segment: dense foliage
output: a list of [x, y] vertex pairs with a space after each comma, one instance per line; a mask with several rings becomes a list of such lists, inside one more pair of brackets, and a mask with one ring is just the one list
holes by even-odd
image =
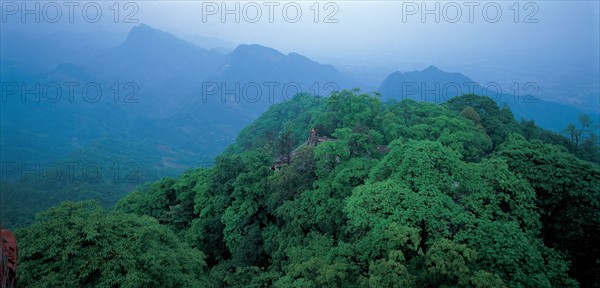
[[19, 284], [28, 287], [159, 287], [189, 287], [199, 282], [205, 265], [203, 253], [179, 241], [171, 230], [161, 225], [151, 217], [128, 214], [116, 211], [104, 212], [97, 202], [65, 202], [59, 206], [52, 208], [40, 214], [39, 221], [18, 234], [20, 245]]
[[[600, 252], [592, 239], [599, 239], [600, 166], [573, 156], [568, 138], [542, 130], [528, 121], [517, 122], [509, 109], [499, 107], [491, 99], [474, 95], [459, 96], [441, 105], [411, 101], [382, 103], [379, 98], [355, 90], [336, 93], [327, 98], [302, 95], [273, 107], [240, 133], [237, 141], [208, 168], [193, 169], [177, 178], [166, 178], [126, 196], [111, 212], [88, 203], [65, 203], [42, 214], [38, 222], [17, 232], [22, 249], [19, 280], [32, 287], [53, 283], [110, 287], [162, 286], [209, 287], [553, 287], [598, 286]], [[314, 146], [304, 144], [311, 128], [330, 139]], [[276, 169], [271, 168], [283, 153], [293, 156]]]

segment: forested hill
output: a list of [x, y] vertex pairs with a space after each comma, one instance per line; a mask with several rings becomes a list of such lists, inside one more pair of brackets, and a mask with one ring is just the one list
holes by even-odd
[[[305, 94], [275, 105], [239, 134], [237, 142], [217, 158], [213, 167], [191, 170], [177, 178], [165, 178], [144, 189], [129, 194], [110, 212], [91, 202], [66, 202], [41, 214], [37, 223], [17, 231], [20, 249], [19, 282], [28, 287], [84, 286], [91, 287], [485, 287], [596, 287], [600, 282], [599, 251], [594, 239], [600, 239], [600, 166], [589, 161], [599, 152], [595, 136], [583, 131], [576, 142], [539, 128], [532, 122], [516, 122], [509, 108], [500, 108], [489, 98], [472, 95], [458, 96], [441, 105], [411, 101], [384, 103], [377, 97], [354, 90], [335, 93], [326, 99]], [[306, 145], [311, 129], [329, 140]], [[280, 168], [273, 169], [273, 162], [281, 163]]]

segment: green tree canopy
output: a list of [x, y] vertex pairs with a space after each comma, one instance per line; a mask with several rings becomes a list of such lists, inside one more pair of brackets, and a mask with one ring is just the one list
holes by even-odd
[[151, 217], [115, 212], [105, 212], [97, 202], [66, 202], [40, 214], [37, 223], [17, 231], [17, 236], [21, 244], [19, 254], [19, 284], [29, 287], [190, 287], [201, 284], [205, 265], [203, 253], [189, 247], [177, 238], [173, 232]]

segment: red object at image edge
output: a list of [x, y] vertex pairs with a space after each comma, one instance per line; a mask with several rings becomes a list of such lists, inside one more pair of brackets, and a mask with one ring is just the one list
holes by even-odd
[[11, 288], [16, 287], [16, 278], [18, 250], [16, 237], [14, 235], [10, 230], [6, 229], [2, 229], [0, 232], [0, 238], [2, 247], [1, 252], [0, 259], [2, 266], [0, 270], [0, 288]]

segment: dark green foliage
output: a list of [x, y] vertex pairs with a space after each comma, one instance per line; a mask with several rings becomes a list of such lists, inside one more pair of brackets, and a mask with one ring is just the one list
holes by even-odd
[[[101, 264], [95, 262], [81, 274], [72, 273], [79, 262], [73, 261], [60, 267], [46, 261], [58, 253], [88, 254], [86, 230], [104, 225], [121, 225], [114, 232], [135, 235], [104, 242], [93, 238], [100, 251], [111, 251], [148, 229], [163, 237], [146, 249], [163, 248], [151, 262], [137, 241], [126, 248], [124, 264], [173, 261], [190, 265], [170, 267], [164, 274], [145, 276], [141, 286], [176, 285], [199, 287], [578, 287], [578, 282], [590, 288], [598, 284], [598, 250], [593, 239], [598, 238], [600, 168], [595, 164], [578, 159], [559, 142], [565, 137], [542, 130], [532, 122], [517, 123], [508, 109], [499, 107], [489, 98], [472, 95], [457, 97], [443, 105], [408, 100], [382, 104], [379, 98], [353, 90], [336, 93], [326, 99], [303, 95], [273, 107], [239, 135], [238, 142], [217, 158], [214, 167], [189, 171], [177, 178], [165, 178], [124, 198], [113, 211], [106, 212], [85, 204], [66, 204], [45, 213], [40, 222], [20, 232], [22, 246], [41, 247], [34, 235], [52, 244], [58, 237], [70, 250], [60, 251], [53, 247], [26, 251], [22, 257], [25, 282], [34, 286], [44, 279], [54, 281], [63, 275], [73, 275], [77, 285], [104, 283]], [[304, 144], [311, 128], [330, 140], [313, 145]], [[113, 272], [115, 281], [129, 281], [147, 270], [130, 275]], [[70, 222], [70, 214], [87, 216], [95, 220]], [[286, 161], [274, 163], [282, 154], [289, 155]], [[60, 234], [55, 222], [70, 234]]]
[[445, 103], [449, 109], [460, 112], [469, 107], [473, 109], [480, 117], [481, 121], [480, 122], [487, 134], [491, 139], [494, 147], [500, 144], [509, 134], [518, 130], [518, 125], [510, 109], [506, 106], [499, 108], [496, 102], [490, 98], [471, 94], [452, 98]]
[[234, 149], [237, 152], [256, 148], [269, 147], [275, 155], [279, 155], [279, 141], [284, 134], [292, 145], [297, 145], [303, 143], [308, 137], [313, 119], [321, 113], [321, 109], [327, 101], [324, 98], [307, 94], [298, 95], [287, 102], [273, 105], [254, 122], [242, 130], [238, 135]]
[[205, 182], [208, 174], [205, 168], [186, 172], [177, 179], [169, 178], [164, 178], [154, 183], [145, 191], [134, 191], [121, 200], [116, 206], [116, 210], [120, 210], [124, 212], [151, 216], [155, 218], [162, 224], [168, 225], [178, 231], [184, 230], [189, 227], [190, 223], [195, 216], [194, 211], [194, 201], [195, 193], [194, 189], [199, 183]]
[[59, 206], [52, 208], [40, 214], [37, 223], [17, 231], [17, 236], [19, 243], [19, 284], [28, 287], [186, 287], [199, 286], [202, 281], [205, 265], [203, 253], [189, 247], [174, 235], [172, 231], [161, 225], [153, 218], [118, 212], [106, 212], [95, 202], [65, 202]]
[[594, 122], [590, 116], [586, 114], [582, 114], [579, 119], [579, 123], [577, 125], [572, 123], [568, 124], [564, 131], [565, 135], [569, 141], [567, 146], [570, 152], [582, 159], [583, 159], [600, 164], [600, 147], [598, 141], [598, 124]]
[[600, 273], [600, 252], [596, 245], [589, 239], [600, 239], [600, 168], [596, 165], [579, 159], [568, 153], [564, 147], [545, 144], [536, 140], [530, 142], [519, 135], [511, 135], [507, 141], [502, 145], [498, 154], [506, 159], [511, 169], [528, 181], [535, 190], [538, 197], [537, 202], [543, 225], [542, 233], [544, 241], [551, 247], [555, 247], [569, 254], [574, 263], [573, 272], [586, 286], [598, 282]]

